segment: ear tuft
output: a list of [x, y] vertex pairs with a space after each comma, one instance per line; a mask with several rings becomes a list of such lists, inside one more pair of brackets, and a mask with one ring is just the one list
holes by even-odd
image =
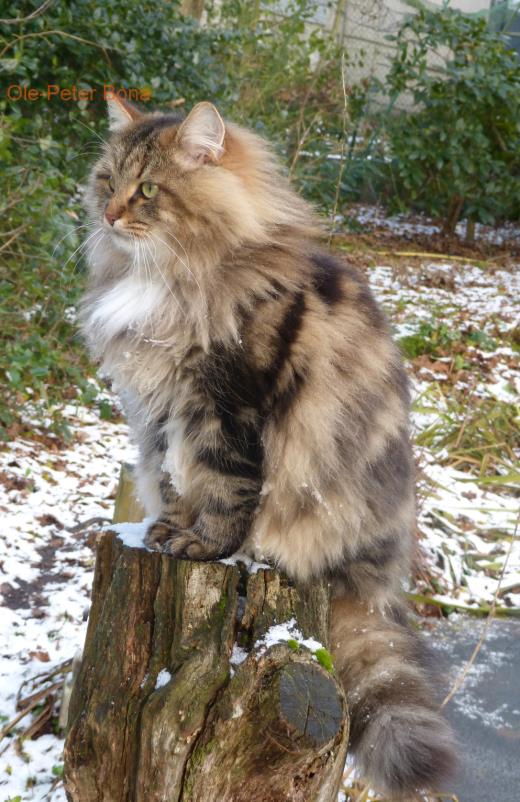
[[182, 124], [178, 132], [177, 140], [191, 162], [199, 164], [209, 161], [218, 162], [224, 151], [223, 144], [226, 132], [224, 123], [217, 109], [210, 102], [201, 102], [196, 105]]
[[139, 110], [127, 101], [112, 92], [108, 92], [106, 96], [109, 119], [109, 130], [115, 132], [120, 130], [131, 122], [141, 119], [143, 116]]

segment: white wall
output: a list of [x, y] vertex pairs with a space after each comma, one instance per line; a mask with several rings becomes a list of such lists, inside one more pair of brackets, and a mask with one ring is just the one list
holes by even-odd
[[[352, 62], [357, 62], [361, 56], [364, 66], [350, 65], [348, 71], [348, 82], [355, 82], [361, 78], [373, 75], [383, 80], [388, 69], [389, 60], [394, 52], [394, 45], [385, 39], [386, 35], [396, 33], [405, 17], [413, 13], [413, 8], [401, 0], [337, 0], [332, 5], [326, 0], [322, 0], [320, 11], [315, 20], [320, 24], [332, 27], [339, 4], [340, 19], [336, 21], [336, 29], [343, 39], [346, 51]], [[488, 10], [492, 0], [452, 0], [451, 7], [466, 12], [474, 13]], [[428, 6], [442, 6], [442, 0], [429, 0]]]

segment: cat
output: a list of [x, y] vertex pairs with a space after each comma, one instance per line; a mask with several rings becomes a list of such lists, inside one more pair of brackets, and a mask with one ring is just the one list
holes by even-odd
[[334, 590], [330, 640], [337, 670], [346, 690], [351, 720], [351, 746], [362, 774], [380, 791], [396, 796], [439, 786], [451, 766], [454, 751], [451, 731], [436, 708], [418, 640], [406, 623], [400, 582], [408, 571], [415, 517], [412, 457], [409, 437], [408, 384], [399, 352], [390, 335], [388, 324], [361, 273], [319, 249], [320, 228], [309, 205], [292, 190], [267, 144], [253, 133], [223, 119], [211, 102], [198, 103], [186, 117], [169, 113], [144, 113], [118, 97], [108, 98], [111, 137], [91, 175], [85, 201], [94, 230], [89, 241], [89, 285], [82, 303], [81, 322], [92, 353], [118, 389], [139, 447], [138, 490], [151, 522], [146, 535], [146, 545], [185, 560], [216, 560], [242, 549], [270, 561], [299, 583], [327, 576]]

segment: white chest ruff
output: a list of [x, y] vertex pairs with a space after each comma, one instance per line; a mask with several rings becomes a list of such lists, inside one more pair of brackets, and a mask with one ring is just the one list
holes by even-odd
[[167, 428], [167, 437], [168, 447], [161, 467], [163, 471], [170, 475], [172, 484], [179, 495], [183, 495], [186, 490], [187, 477], [186, 450], [184, 446], [184, 425], [179, 419], [173, 418], [169, 420]]
[[168, 289], [163, 283], [147, 282], [131, 275], [122, 279], [116, 284], [97, 301], [89, 316], [88, 325], [96, 334], [109, 339], [128, 329], [142, 330], [160, 314], [167, 296]]

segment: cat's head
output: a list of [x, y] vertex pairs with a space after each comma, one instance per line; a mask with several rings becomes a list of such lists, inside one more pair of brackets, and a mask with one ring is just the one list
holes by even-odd
[[87, 197], [87, 205], [93, 223], [100, 226], [103, 238], [114, 250], [131, 253], [142, 245], [178, 255], [193, 245], [219, 253], [242, 242], [254, 243], [267, 240], [276, 226], [289, 225], [303, 219], [308, 212], [290, 190], [265, 143], [250, 132], [232, 124], [225, 124], [215, 106], [207, 102], [198, 103], [184, 119], [176, 113], [144, 113], [120, 98], [112, 95], [108, 100], [111, 134], [101, 158], [93, 169]]

